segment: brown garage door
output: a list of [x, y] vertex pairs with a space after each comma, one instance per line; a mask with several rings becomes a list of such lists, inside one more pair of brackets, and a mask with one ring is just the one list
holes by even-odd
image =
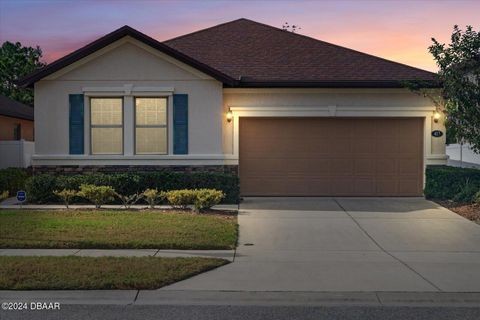
[[423, 118], [240, 118], [240, 173], [241, 193], [245, 196], [418, 196], [422, 195], [423, 163]]

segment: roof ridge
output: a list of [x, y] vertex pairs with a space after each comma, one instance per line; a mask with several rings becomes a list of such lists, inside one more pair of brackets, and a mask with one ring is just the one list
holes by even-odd
[[256, 22], [255, 21], [244, 18], [240, 18], [238, 19], [237, 19], [218, 24], [213, 26], [201, 29], [185, 34], [168, 39], [163, 41], [163, 43], [168, 43], [168, 42], [183, 38], [189, 36], [196, 34], [213, 29], [236, 22], [243, 20], [254, 22]]

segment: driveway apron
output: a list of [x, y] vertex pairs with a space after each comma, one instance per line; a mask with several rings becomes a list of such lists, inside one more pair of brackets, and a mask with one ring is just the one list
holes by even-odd
[[239, 212], [240, 239], [233, 263], [161, 289], [166, 290], [282, 291], [377, 291], [416, 292], [421, 291], [480, 292], [480, 226], [463, 218], [432, 202], [419, 198], [247, 198], [241, 203]]

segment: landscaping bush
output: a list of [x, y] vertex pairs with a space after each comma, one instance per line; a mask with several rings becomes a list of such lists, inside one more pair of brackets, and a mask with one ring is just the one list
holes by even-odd
[[183, 190], [173, 190], [166, 192], [165, 193], [165, 197], [167, 201], [172, 207], [180, 209], [187, 209], [188, 205], [193, 204], [196, 198], [196, 195], [195, 190], [185, 189], [181, 189]]
[[146, 189], [142, 194], [143, 196], [146, 200], [149, 205], [149, 207], [153, 209], [158, 202], [160, 201], [163, 196], [163, 194], [156, 189]]
[[17, 191], [25, 189], [25, 183], [29, 176], [29, 175], [25, 169], [17, 168], [8, 168], [0, 170], [0, 192], [8, 191], [10, 196], [15, 196]]
[[34, 203], [44, 203], [57, 202], [58, 198], [54, 195], [53, 191], [61, 189], [77, 189], [75, 188], [66, 188], [62, 187], [57, 184], [57, 177], [45, 174], [34, 176], [28, 179], [26, 183], [26, 190], [29, 202]]
[[128, 209], [144, 197], [144, 193], [140, 194], [136, 193], [132, 195], [123, 195], [119, 193], [115, 192], [115, 196], [120, 200], [125, 208]]
[[461, 202], [471, 202], [475, 193], [480, 190], [480, 170], [476, 169], [452, 167], [448, 166], [428, 166], [426, 170], [426, 181], [424, 193], [427, 198], [445, 200], [453, 200]]
[[115, 191], [112, 187], [108, 186], [99, 186], [86, 184], [82, 184], [78, 193], [80, 196], [85, 198], [94, 203], [97, 209], [101, 207], [101, 205], [114, 200]]
[[218, 190], [210, 189], [199, 189], [194, 191], [195, 197], [194, 202], [195, 210], [199, 212], [209, 209], [215, 205], [219, 204], [224, 197], [225, 196], [223, 192]]
[[10, 192], [6, 191], [1, 192], [0, 190], [0, 202], [8, 198], [9, 194], [9, 193]]
[[[156, 171], [154, 172], [123, 173], [115, 174], [105, 174], [99, 173], [87, 175], [65, 175], [55, 176], [43, 174], [34, 176], [27, 181], [27, 189], [29, 200], [34, 203], [41, 203], [58, 202], [58, 198], [53, 193], [54, 190], [61, 190], [65, 189], [78, 190], [81, 184], [86, 184], [110, 186], [120, 194], [125, 195], [141, 194], [145, 189], [156, 189], [160, 191], [165, 191], [187, 189], [216, 189], [224, 192], [225, 196], [222, 203], [238, 203], [239, 199], [239, 181], [237, 176], [233, 174], [200, 172], [187, 173], [166, 171]], [[72, 202], [78, 202], [81, 198], [75, 197]]]
[[64, 189], [60, 191], [55, 190], [53, 193], [63, 201], [67, 209], [69, 208], [69, 205], [74, 197], [77, 196], [78, 192], [75, 190], [68, 189]]

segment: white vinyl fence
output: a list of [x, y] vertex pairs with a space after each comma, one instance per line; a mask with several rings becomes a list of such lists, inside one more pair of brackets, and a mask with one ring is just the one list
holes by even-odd
[[451, 144], [446, 146], [446, 153], [449, 157], [449, 163], [454, 166], [475, 167], [480, 167], [480, 154], [477, 154], [472, 151], [468, 144], [462, 144], [464, 145], [456, 144]]
[[17, 141], [0, 141], [0, 169], [11, 167], [18, 167], [25, 168], [31, 166], [31, 159], [34, 152], [34, 142], [22, 140]]

